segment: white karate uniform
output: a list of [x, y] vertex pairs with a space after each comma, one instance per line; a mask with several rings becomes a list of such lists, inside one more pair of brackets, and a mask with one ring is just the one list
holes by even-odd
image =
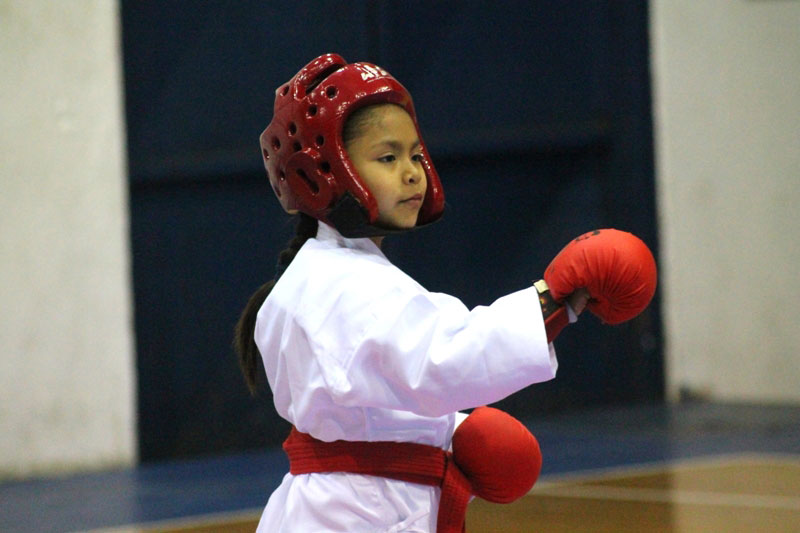
[[[273, 289], [258, 314], [255, 335], [278, 413], [298, 429], [320, 440], [381, 441], [413, 442], [449, 448], [459, 410], [493, 403], [529, 385], [554, 378], [558, 366], [553, 346], [547, 344], [538, 295], [532, 286], [471, 310], [455, 297], [428, 291], [392, 264], [370, 239], [345, 239], [334, 229], [321, 222], [317, 237], [306, 242]], [[287, 476], [269, 499], [257, 532], [435, 532], [440, 489], [372, 476], [331, 473]]]

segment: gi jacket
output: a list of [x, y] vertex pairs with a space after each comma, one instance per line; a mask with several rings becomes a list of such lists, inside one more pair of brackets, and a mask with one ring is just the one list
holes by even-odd
[[[278, 413], [300, 431], [325, 441], [341, 440], [414, 442], [448, 448], [456, 424], [456, 411], [493, 403], [529, 385], [554, 378], [558, 366], [554, 350], [547, 342], [537, 291], [532, 286], [470, 310], [456, 297], [430, 292], [392, 264], [370, 239], [346, 239], [328, 225], [320, 223], [317, 237], [306, 242], [273, 289], [258, 314], [255, 335]], [[258, 531], [435, 531], [438, 489], [386, 479], [348, 474], [312, 474], [286, 477], [269, 501]]]

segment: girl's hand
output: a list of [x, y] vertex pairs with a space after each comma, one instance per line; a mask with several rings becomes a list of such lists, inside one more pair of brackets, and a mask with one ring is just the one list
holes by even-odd
[[580, 315], [586, 307], [588, 302], [592, 298], [588, 291], [586, 288], [579, 288], [567, 297], [568, 304], [576, 315]]

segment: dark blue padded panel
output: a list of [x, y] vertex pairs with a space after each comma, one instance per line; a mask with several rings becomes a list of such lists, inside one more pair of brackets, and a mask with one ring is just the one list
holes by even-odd
[[368, 35], [365, 31], [368, 11], [365, 2], [318, 1], [311, 3], [253, 1], [188, 3], [135, 0], [122, 2], [127, 121], [131, 176], [134, 181], [237, 172], [243, 169], [252, 170], [260, 165], [259, 135], [271, 118], [275, 88], [295, 74], [301, 66], [318, 54], [336, 51], [348, 58], [367, 56]]
[[144, 460], [192, 456], [213, 452], [260, 447], [282, 441], [290, 427], [276, 415], [268, 389], [254, 399], [248, 394], [232, 348], [234, 326], [250, 295], [257, 287], [273, 277], [277, 251], [282, 249], [295, 230], [277, 203], [272, 201], [266, 180], [237, 179], [221, 184], [203, 181], [192, 184], [163, 182], [135, 188], [132, 209], [132, 232], [138, 384], [138, 411], [140, 455]]
[[[271, 116], [274, 89], [320, 52], [337, 51], [350, 60], [375, 60], [401, 79], [413, 92], [424, 134], [444, 184], [449, 209], [441, 223], [412, 235], [386, 240], [387, 254], [428, 288], [452, 293], [473, 307], [531, 283], [565, 242], [590, 228], [610, 226], [635, 232], [657, 252], [653, 189], [646, 4], [611, 2], [504, 2], [500, 8], [478, 2], [345, 2], [283, 3], [248, 0], [236, 3], [122, 2], [131, 187], [131, 223], [135, 298], [141, 456], [145, 461], [259, 447], [280, 442], [287, 431], [270, 404], [269, 393], [253, 400], [248, 396], [230, 346], [233, 325], [251, 292], [272, 275], [276, 257], [293, 230], [266, 185], [257, 140]], [[513, 395], [502, 404], [518, 414], [560, 410], [589, 405], [655, 400], [664, 397], [658, 295], [648, 311], [631, 323], [608, 329], [589, 316], [557, 341], [563, 363], [557, 380]]]
[[389, 2], [382, 5], [380, 58], [402, 82], [407, 84], [418, 105], [422, 122], [433, 146], [447, 152], [485, 152], [539, 146], [585, 144], [605, 136], [608, 126], [610, 84], [608, 78], [609, 33], [614, 31], [605, 2], [545, 2], [511, 1], [489, 7], [485, 2], [436, 2], [415, 16], [409, 16], [413, 2]]

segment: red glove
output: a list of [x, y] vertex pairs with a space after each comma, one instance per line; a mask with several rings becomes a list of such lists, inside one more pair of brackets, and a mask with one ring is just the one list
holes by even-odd
[[645, 309], [653, 297], [657, 283], [657, 269], [652, 253], [640, 239], [629, 233], [613, 229], [600, 229], [581, 235], [564, 247], [545, 270], [544, 278], [554, 299], [561, 302], [578, 288], [586, 288], [591, 296], [587, 307], [606, 324], [619, 324], [636, 316]]
[[452, 441], [454, 460], [469, 480], [474, 494], [489, 501], [497, 503], [510, 503], [528, 493], [538, 478], [542, 464], [542, 457], [538, 442], [523, 424], [509, 414], [491, 407], [478, 407], [456, 428]]

